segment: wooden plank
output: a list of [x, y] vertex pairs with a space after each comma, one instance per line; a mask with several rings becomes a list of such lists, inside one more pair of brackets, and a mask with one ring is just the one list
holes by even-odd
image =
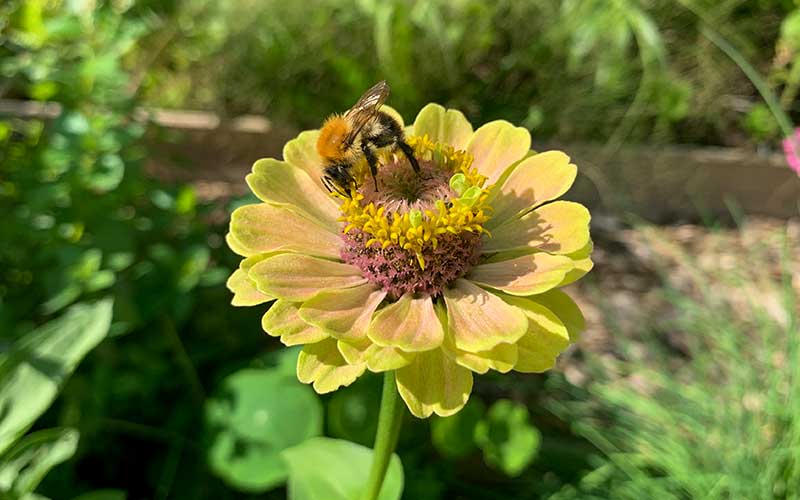
[[[579, 168], [579, 179], [566, 197], [586, 204], [591, 208], [613, 212], [628, 211], [654, 222], [670, 222], [682, 219], [696, 219], [701, 216], [727, 215], [733, 206], [744, 214], [789, 218], [800, 216], [800, 179], [786, 164], [781, 153], [765, 154], [746, 149], [678, 146], [626, 146], [612, 152], [603, 144], [533, 143], [536, 150], [560, 149], [570, 155]], [[137, 109], [136, 119], [153, 121], [161, 127], [152, 130], [148, 137], [151, 152], [147, 170], [167, 181], [196, 183], [204, 197], [214, 200], [247, 193], [244, 177], [255, 160], [264, 157], [280, 158], [283, 144], [297, 134], [295, 129], [275, 125], [263, 117], [250, 115], [224, 120], [211, 112], [156, 109]], [[0, 115], [47, 119], [57, 117], [61, 106], [52, 103], [0, 100]]]
[[602, 145], [570, 144], [560, 146], [545, 144], [541, 150], [560, 149], [568, 153], [579, 167], [581, 174], [576, 185], [568, 195], [591, 206], [630, 211], [653, 222], [666, 222], [678, 219], [691, 219], [706, 215], [727, 215], [734, 208], [748, 214], [787, 218], [800, 216], [800, 179], [787, 165], [781, 153], [764, 154], [744, 149], [707, 147], [653, 146], [625, 147], [609, 154]]

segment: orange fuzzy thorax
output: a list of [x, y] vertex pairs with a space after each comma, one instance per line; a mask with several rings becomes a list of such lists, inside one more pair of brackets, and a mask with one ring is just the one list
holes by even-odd
[[345, 155], [345, 150], [343, 142], [349, 131], [350, 127], [346, 120], [340, 115], [331, 115], [324, 123], [320, 131], [316, 146], [318, 152], [321, 157], [327, 160], [337, 160], [342, 159]]

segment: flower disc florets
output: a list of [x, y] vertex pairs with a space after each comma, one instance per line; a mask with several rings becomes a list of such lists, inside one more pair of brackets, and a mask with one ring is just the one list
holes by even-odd
[[342, 253], [342, 260], [361, 269], [367, 279], [396, 298], [406, 293], [420, 293], [432, 296], [439, 295], [446, 286], [462, 276], [479, 261], [483, 224], [489, 219], [488, 192], [483, 186], [487, 179], [472, 168], [472, 155], [447, 145], [434, 143], [425, 136], [408, 138], [420, 166], [420, 172], [415, 172], [405, 158], [392, 153], [382, 154], [375, 183], [362, 166], [356, 172], [358, 187], [351, 192], [351, 198], [342, 197], [340, 220], [346, 223], [342, 234], [346, 243]]

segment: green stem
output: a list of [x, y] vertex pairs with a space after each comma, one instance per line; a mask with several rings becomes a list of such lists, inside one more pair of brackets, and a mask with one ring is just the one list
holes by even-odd
[[701, 33], [729, 57], [742, 71], [748, 78], [762, 97], [781, 128], [785, 137], [793, 137], [793, 126], [791, 120], [783, 109], [778, 98], [758, 72], [745, 58], [739, 51], [713, 30], [706, 25], [701, 28]]
[[373, 450], [373, 459], [369, 477], [363, 500], [376, 500], [380, 492], [390, 460], [396, 446], [402, 421], [402, 404], [399, 399], [395, 381], [395, 371], [388, 371], [384, 373], [384, 378], [378, 425]]
[[198, 405], [202, 405], [205, 398], [205, 391], [198, 374], [182, 342], [175, 326], [170, 317], [166, 315], [163, 318], [163, 328], [173, 349], [178, 363], [183, 372], [189, 386], [190, 392]]

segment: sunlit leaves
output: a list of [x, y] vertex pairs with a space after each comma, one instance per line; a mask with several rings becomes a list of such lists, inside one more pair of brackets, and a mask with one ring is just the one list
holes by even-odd
[[486, 463], [501, 470], [509, 476], [517, 476], [528, 466], [538, 452], [541, 436], [538, 430], [529, 423], [529, 414], [527, 409], [524, 405], [508, 400], [499, 400], [491, 407], [486, 416], [477, 426], [475, 432], [475, 440], [482, 450]]
[[50, 429], [35, 432], [24, 437], [5, 453], [0, 460], [0, 496], [9, 495], [13, 498], [20, 498], [34, 491], [40, 482], [53, 467], [72, 457], [77, 448], [79, 434], [75, 429]]
[[213, 471], [234, 488], [251, 492], [265, 491], [283, 483], [287, 476], [287, 468], [279, 453], [284, 449], [299, 443], [322, 432], [322, 406], [311, 389], [297, 382], [293, 375], [282, 368], [281, 361], [275, 369], [244, 369], [234, 373], [225, 379], [218, 394], [206, 403], [206, 419], [209, 429], [214, 437], [208, 453], [208, 460]]
[[[286, 450], [282, 454], [289, 467], [288, 496], [289, 500], [361, 500], [367, 481], [372, 458], [372, 450], [351, 442], [326, 438], [313, 438], [300, 445]], [[403, 468], [398, 456], [392, 455], [378, 500], [399, 500], [403, 489]]]
[[0, 441], [0, 452], [6, 450], [50, 405], [64, 382], [73, 371], [83, 357], [105, 338], [110, 326], [112, 307], [112, 300], [104, 300], [93, 304], [80, 304], [72, 307], [62, 316], [33, 331], [15, 343], [10, 350], [0, 354]]

